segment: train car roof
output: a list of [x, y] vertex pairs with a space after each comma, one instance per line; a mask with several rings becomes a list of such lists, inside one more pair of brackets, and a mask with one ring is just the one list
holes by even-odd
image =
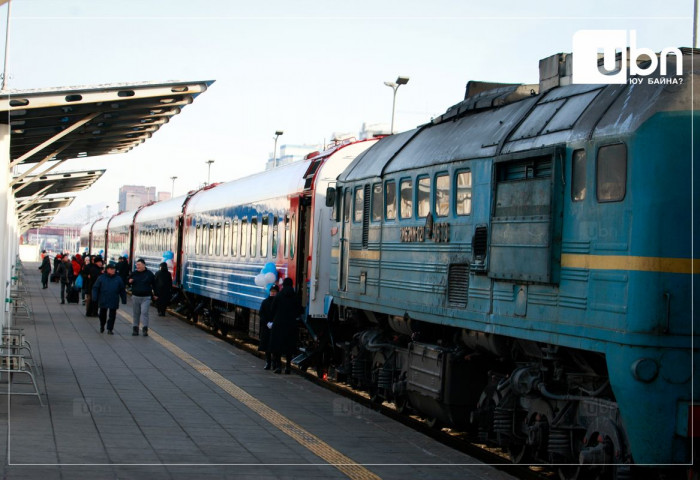
[[160, 219], [167, 218], [176, 217], [181, 214], [182, 210], [183, 204], [188, 198], [188, 194], [186, 194], [146, 206], [141, 209], [136, 217], [135, 222], [137, 224]]
[[252, 204], [261, 203], [269, 199], [297, 194], [303, 191], [305, 182], [304, 175], [309, 166], [309, 161], [298, 161], [219, 185], [209, 190], [199, 192], [193, 196], [188, 204], [186, 214], [205, 212], [222, 208], [233, 205]]
[[109, 223], [109, 227], [110, 229], [127, 225], [130, 225], [133, 221], [134, 214], [138, 211], [136, 210], [132, 210], [128, 211], [124, 211], [119, 213], [112, 217], [111, 221]]
[[93, 233], [96, 231], [103, 230], [104, 232], [107, 228], [107, 226], [111, 217], [108, 217], [97, 220], [93, 225], [92, 228]]

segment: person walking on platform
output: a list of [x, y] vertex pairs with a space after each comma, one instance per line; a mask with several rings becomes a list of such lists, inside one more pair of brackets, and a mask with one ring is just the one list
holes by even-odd
[[168, 269], [166, 261], [159, 264], [159, 269], [155, 276], [155, 292], [157, 300], [156, 304], [159, 317], [160, 316], [165, 316], [167, 306], [171, 297], [172, 283], [172, 276]]
[[130, 272], [130, 268], [126, 258], [127, 257], [121, 256], [118, 260], [116, 267], [116, 271], [117, 275], [121, 278], [125, 285], [127, 284], [128, 278]]
[[291, 361], [297, 350], [297, 319], [303, 312], [300, 300], [295, 291], [293, 286], [293, 282], [291, 278], [285, 278], [283, 282], [283, 288], [275, 298], [272, 305], [273, 327], [272, 325], [269, 346], [270, 350], [273, 356], [273, 363], [274, 373], [281, 373], [281, 355], [285, 355], [286, 359], [286, 363], [285, 374], [291, 373]]
[[91, 263], [91, 258], [88, 254], [83, 257], [83, 265], [81, 269], [80, 275], [82, 278], [82, 287], [81, 291], [82, 301], [82, 305], [86, 305], [86, 296], [89, 297], [91, 293], [88, 289], [88, 272], [90, 268], [89, 266]]
[[131, 273], [128, 280], [129, 285], [131, 285], [132, 293], [133, 319], [133, 328], [132, 335], [137, 336], [139, 332], [139, 322], [141, 323], [143, 336], [148, 336], [149, 312], [152, 297], [157, 300], [159, 298], [154, 294], [155, 282], [155, 277], [153, 273], [146, 268], [145, 260], [140, 258], [136, 262], [136, 270]]
[[96, 317], [98, 314], [98, 307], [97, 303], [91, 301], [91, 295], [94, 285], [98, 278], [102, 273], [103, 261], [101, 256], [98, 255], [94, 257], [89, 265], [86, 265], [87, 273], [86, 298], [86, 317]]
[[[124, 284], [120, 277], [115, 274], [116, 269], [114, 264], [108, 264], [105, 270], [105, 273], [99, 276], [93, 287], [91, 294], [91, 301], [99, 305], [100, 334], [104, 332], [106, 323], [107, 333], [112, 335], [114, 327], [117, 309], [119, 308], [119, 300], [121, 299], [122, 304], [126, 304], [126, 292]], [[109, 313], [109, 319], [106, 318]]]
[[46, 252], [46, 249], [42, 253], [43, 259], [42, 257], [42, 262], [39, 268], [41, 272], [41, 277], [42, 289], [48, 288], [49, 276], [51, 272], [51, 264], [49, 256]]
[[58, 267], [57, 272], [58, 277], [60, 281], [61, 289], [60, 298], [61, 296], [61, 304], [65, 304], [65, 296], [67, 292], [72, 286], [73, 281], [74, 277], [73, 274], [73, 270], [70, 258], [68, 255], [64, 255], [61, 262]]
[[260, 326], [260, 340], [258, 350], [266, 353], [265, 354], [266, 363], [264, 367], [265, 370], [270, 370], [271, 366], [271, 352], [269, 347], [270, 337], [270, 328], [273, 324], [272, 305], [279, 290], [278, 285], [272, 285], [269, 292], [269, 296], [262, 302], [259, 310]]

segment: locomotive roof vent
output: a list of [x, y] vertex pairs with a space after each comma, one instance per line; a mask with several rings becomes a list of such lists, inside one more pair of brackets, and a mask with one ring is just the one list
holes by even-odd
[[549, 57], [539, 60], [539, 92], [544, 93], [556, 87], [563, 86], [571, 84], [572, 78], [572, 54], [568, 53], [558, 53]]

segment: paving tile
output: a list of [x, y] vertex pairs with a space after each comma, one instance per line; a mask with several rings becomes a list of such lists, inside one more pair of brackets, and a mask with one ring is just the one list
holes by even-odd
[[[506, 479], [510, 476], [488, 466], [456, 466], [449, 463], [470, 463], [474, 460], [351, 401], [337, 396], [295, 375], [279, 377], [261, 369], [263, 361], [172, 317], [152, 317], [152, 330], [283, 416], [281, 423], [273, 425], [162, 346], [155, 338], [133, 338], [122, 314], [130, 314], [131, 308], [120, 309], [114, 337], [99, 335], [96, 319], [85, 317], [83, 307], [71, 305], [57, 308], [56, 289], [32, 290], [33, 321], [24, 325], [41, 367], [38, 381], [46, 406], [40, 408], [36, 398], [12, 396], [10, 424], [0, 416], [0, 450], [7, 451], [3, 429], [11, 428], [11, 460], [16, 461], [64, 464], [44, 467], [10, 465], [0, 469], [3, 478], [80, 479], [189, 479], [346, 478], [343, 473], [282, 431], [290, 424], [297, 425], [346, 456], [360, 463], [386, 462], [400, 465], [367, 467], [383, 478], [445, 478]], [[27, 264], [27, 279], [39, 286], [32, 270]], [[7, 408], [7, 397], [0, 396], [0, 409]], [[429, 467], [420, 463], [448, 464]]]

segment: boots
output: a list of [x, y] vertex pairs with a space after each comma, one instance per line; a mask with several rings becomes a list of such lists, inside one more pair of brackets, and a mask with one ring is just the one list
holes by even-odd
[[142, 335], [144, 336], [148, 336], [148, 327], [143, 327], [142, 330]]
[[133, 327], [132, 336], [137, 336], [139, 335], [138, 326], [135, 326]]

